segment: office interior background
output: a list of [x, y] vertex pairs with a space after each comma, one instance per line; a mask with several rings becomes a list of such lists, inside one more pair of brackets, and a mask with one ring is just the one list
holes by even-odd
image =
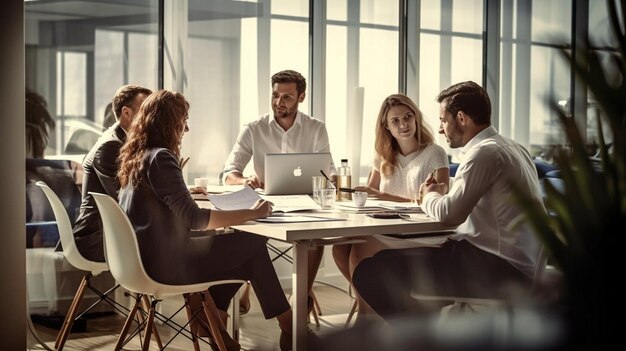
[[[492, 99], [492, 122], [501, 133], [526, 145], [533, 155], [550, 161], [555, 146], [565, 142], [555, 115], [548, 102], [554, 101], [586, 127], [588, 143], [592, 144], [598, 133], [595, 127], [600, 111], [574, 75], [560, 51], [588, 50], [582, 39], [591, 36], [594, 50], [609, 53], [617, 45], [609, 32], [605, 1], [571, 0], [265, 0], [256, 1], [202, 0], [24, 0], [5, 3], [4, 24], [10, 24], [3, 47], [15, 50], [3, 58], [6, 79], [25, 73], [25, 86], [43, 96], [56, 123], [45, 157], [80, 159], [101, 133], [105, 109], [118, 86], [129, 83], [180, 91], [190, 102], [190, 131], [184, 141], [182, 154], [192, 158], [186, 169], [187, 179], [206, 175], [216, 183], [225, 160], [242, 126], [270, 109], [270, 76], [282, 69], [295, 69], [307, 77], [307, 97], [299, 109], [326, 122], [335, 163], [348, 157], [356, 177], [365, 177], [372, 157], [375, 121], [381, 101], [389, 94], [403, 92], [415, 100], [435, 133], [438, 127], [438, 104], [433, 100], [440, 90], [458, 81], [473, 80], [486, 86]], [[23, 23], [23, 52], [11, 41]], [[8, 99], [22, 83], [4, 87]], [[2, 136], [24, 130], [8, 124]], [[9, 179], [18, 179], [12, 184], [23, 184], [23, 169]], [[23, 230], [23, 215], [18, 215], [16, 228]], [[6, 340], [19, 340], [25, 332], [21, 331]], [[13, 146], [23, 165], [22, 148]], [[9, 276], [24, 276], [22, 266]], [[447, 148], [444, 138], [437, 136], [437, 143]], [[22, 185], [9, 189], [23, 195]], [[4, 258], [16, 263], [22, 256]], [[23, 107], [8, 110], [23, 114]], [[23, 18], [14, 18], [23, 8]], [[23, 307], [22, 301], [11, 307]], [[23, 198], [15, 206], [23, 205]]]
[[[182, 154], [192, 159], [185, 171], [188, 179], [207, 175], [216, 185], [225, 160], [242, 126], [270, 110], [270, 76], [281, 69], [296, 69], [308, 79], [307, 96], [299, 109], [326, 122], [335, 163], [347, 157], [357, 177], [366, 177], [373, 154], [375, 120], [382, 100], [391, 93], [404, 92], [416, 101], [435, 134], [438, 128], [438, 104], [433, 100], [440, 90], [459, 81], [473, 80], [484, 85], [492, 96], [494, 125], [503, 134], [523, 143], [534, 155], [550, 160], [554, 146], [564, 142], [555, 112], [547, 102], [556, 101], [566, 112], [573, 112], [587, 128], [589, 143], [593, 143], [598, 112], [591, 97], [575, 85], [569, 65], [559, 52], [576, 49], [576, 39], [591, 33], [600, 50], [610, 50], [611, 45], [605, 1], [543, 0], [530, 1], [499, 0], [334, 0], [330, 1], [284, 0], [234, 1], [152, 0], [54, 1], [25, 1], [26, 86], [44, 96], [57, 123], [46, 152], [48, 157], [81, 159], [101, 133], [105, 109], [116, 89], [123, 84], [140, 84], [152, 89], [165, 88], [182, 92], [190, 102], [190, 131], [184, 141]], [[447, 148], [444, 137], [437, 135], [437, 143]], [[447, 149], [453, 159], [454, 150]]]

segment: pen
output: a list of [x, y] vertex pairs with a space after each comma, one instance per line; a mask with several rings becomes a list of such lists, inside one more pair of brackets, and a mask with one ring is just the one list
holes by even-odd
[[349, 188], [345, 188], [341, 187], [340, 186], [339, 191], [344, 192], [350, 193], [354, 193], [356, 190]]
[[189, 161], [190, 157], [188, 157], [186, 158], [181, 160], [180, 165], [181, 170], [183, 168], [184, 168], [188, 161]]
[[432, 178], [436, 181], [434, 182], [438, 182], [436, 178], [436, 173], [437, 169], [434, 169], [431, 174]]
[[320, 170], [321, 174], [326, 178], [333, 188], [336, 188], [332, 181], [330, 179], [325, 173], [323, 170]]

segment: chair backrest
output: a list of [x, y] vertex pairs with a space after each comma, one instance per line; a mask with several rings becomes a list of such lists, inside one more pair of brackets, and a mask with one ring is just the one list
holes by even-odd
[[67, 212], [63, 203], [54, 191], [44, 182], [39, 181], [35, 184], [41, 188], [51, 205], [56, 221], [65, 257], [71, 265], [79, 269], [87, 271], [91, 271], [94, 276], [109, 269], [105, 263], [88, 260], [79, 252], [74, 239], [71, 222]]
[[[58, 243], [60, 236], [56, 225], [40, 226], [46, 222], [55, 221], [55, 216], [48, 200], [41, 189], [36, 185], [36, 181], [42, 181], [54, 191], [61, 201], [69, 216], [70, 221], [72, 225], [78, 214], [82, 198], [79, 184], [78, 173], [83, 168], [80, 164], [67, 160], [31, 159], [26, 159], [26, 212], [27, 234], [27, 248], [38, 247], [53, 247]], [[38, 239], [36, 242], [31, 239], [37, 234]]]
[[105, 252], [105, 257], [112, 275], [117, 282], [126, 289], [138, 293], [149, 293], [154, 288], [155, 283], [146, 272], [142, 263], [138, 243], [134, 229], [128, 217], [124, 211], [119, 205], [116, 200], [106, 194], [90, 192], [96, 203], [102, 220]]

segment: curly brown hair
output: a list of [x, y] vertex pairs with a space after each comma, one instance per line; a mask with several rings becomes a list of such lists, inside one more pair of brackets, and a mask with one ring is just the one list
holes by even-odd
[[381, 158], [381, 168], [380, 172], [387, 177], [392, 176], [398, 162], [396, 156], [400, 149], [398, 142], [387, 128], [387, 115], [391, 107], [401, 105], [408, 107], [413, 113], [415, 117], [416, 129], [415, 137], [420, 145], [420, 150], [429, 145], [434, 143], [434, 137], [429, 127], [425, 123], [421, 112], [417, 106], [408, 96], [401, 94], [392, 94], [383, 101], [378, 115], [376, 129], [375, 148], [376, 152]]
[[136, 187], [142, 179], [143, 159], [148, 149], [155, 148], [166, 148], [179, 157], [180, 153], [180, 144], [186, 128], [189, 104], [182, 94], [166, 90], [158, 90], [147, 97], [142, 104], [129, 129], [127, 139], [120, 151], [118, 161], [120, 166], [118, 176], [121, 188], [129, 185]]

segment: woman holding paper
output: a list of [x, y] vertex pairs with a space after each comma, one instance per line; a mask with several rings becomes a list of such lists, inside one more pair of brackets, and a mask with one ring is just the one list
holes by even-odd
[[[187, 124], [189, 104], [181, 94], [165, 90], [159, 90], [148, 97], [143, 103], [129, 130], [127, 140], [119, 155], [120, 170], [118, 175], [121, 187], [119, 195], [120, 205], [127, 213], [135, 229], [143, 262], [149, 275], [158, 282], [174, 284], [190, 284], [210, 280], [233, 279], [249, 280], [254, 288], [264, 314], [266, 318], [276, 317], [283, 332], [291, 335], [292, 313], [266, 249], [266, 238], [239, 232], [217, 236], [212, 229], [238, 224], [249, 220], [268, 216], [272, 210], [271, 204], [260, 199], [250, 209], [223, 211], [199, 208], [191, 196], [185, 183], [179, 163], [181, 141], [188, 128]], [[210, 292], [224, 317], [230, 300], [241, 285], [234, 284], [212, 288]], [[239, 350], [239, 346], [224, 330], [222, 334], [230, 350]]]
[[[434, 137], [416, 104], [408, 97], [402, 94], [394, 94], [387, 97], [383, 102], [377, 119], [375, 145], [376, 154], [374, 159], [367, 186], [356, 186], [354, 190], [363, 191], [382, 200], [405, 202], [417, 199], [420, 184], [430, 177], [435, 177], [440, 182], [449, 183], [448, 157], [444, 149], [434, 143]], [[379, 235], [372, 237], [365, 237], [366, 242], [357, 244], [335, 245], [332, 250], [335, 261], [342, 274], [351, 282], [352, 272], [359, 262], [383, 249], [406, 248], [421, 245], [410, 240]], [[357, 295], [359, 310], [356, 321], [358, 323], [374, 311]]]

